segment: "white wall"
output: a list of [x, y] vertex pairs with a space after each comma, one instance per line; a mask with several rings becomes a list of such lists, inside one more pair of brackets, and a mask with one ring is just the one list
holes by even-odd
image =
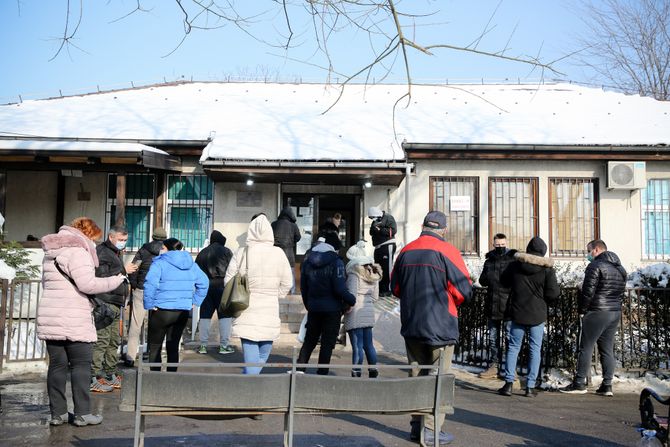
[[5, 238], [9, 240], [25, 241], [28, 233], [38, 238], [54, 232], [56, 223], [57, 172], [41, 171], [7, 171], [6, 208], [4, 229], [6, 233]]
[[[107, 194], [107, 173], [93, 172], [84, 172], [82, 177], [66, 177], [65, 182], [65, 195], [64, 224], [71, 222], [74, 218], [84, 216], [91, 218], [104, 230], [105, 226], [105, 213]], [[82, 189], [86, 192], [90, 193], [90, 201], [82, 201], [78, 200], [78, 194]]]
[[[270, 222], [274, 221], [278, 215], [277, 204], [277, 184], [256, 184], [249, 186], [243, 183], [219, 183], [215, 183], [214, 228], [222, 233], [227, 239], [226, 245], [233, 250], [245, 244], [247, 229], [253, 215], [262, 212], [266, 214]], [[250, 192], [261, 193], [261, 206], [238, 206], [238, 193]]]

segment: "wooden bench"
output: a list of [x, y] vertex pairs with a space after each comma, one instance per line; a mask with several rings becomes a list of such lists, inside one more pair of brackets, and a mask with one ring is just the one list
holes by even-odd
[[[124, 374], [120, 411], [135, 411], [135, 424], [134, 447], [144, 447], [145, 417], [166, 415], [175, 416], [228, 418], [264, 414], [284, 414], [284, 447], [292, 447], [293, 440], [294, 414], [358, 413], [379, 414], [417, 414], [426, 415], [453, 414], [454, 388], [454, 376], [450, 374], [440, 374], [418, 377], [365, 379], [339, 376], [325, 376], [297, 373], [295, 359], [293, 364], [265, 364], [266, 367], [287, 367], [290, 373], [251, 375], [224, 373], [188, 372], [189, 369], [236, 367], [252, 364], [242, 364], [180, 363], [178, 372], [148, 371], [149, 364], [138, 364], [138, 371], [131, 371]], [[408, 369], [409, 365], [377, 365], [381, 369]], [[350, 369], [352, 365], [327, 365], [331, 368], [345, 368]], [[424, 446], [422, 429], [420, 445]], [[313, 364], [308, 367], [319, 367]]]

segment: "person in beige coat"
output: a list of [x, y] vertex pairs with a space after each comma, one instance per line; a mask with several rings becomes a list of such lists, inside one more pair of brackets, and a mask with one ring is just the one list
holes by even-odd
[[[287, 258], [281, 248], [274, 246], [274, 234], [270, 223], [265, 215], [261, 214], [252, 220], [247, 231], [246, 247], [242, 247], [233, 255], [225, 275], [224, 284], [228, 283], [240, 270], [247, 273], [250, 293], [249, 306], [240, 316], [232, 321], [232, 336], [240, 338], [242, 346], [245, 363], [266, 363], [272, 349], [272, 344], [280, 335], [279, 299], [287, 295], [293, 284], [292, 272]], [[260, 374], [262, 367], [244, 367], [244, 374]]]
[[[70, 419], [67, 407], [66, 392], [67, 372], [71, 372], [71, 383], [74, 406], [73, 424], [77, 426], [94, 425], [102, 423], [102, 416], [91, 413], [89, 387], [93, 345], [98, 340], [92, 313], [92, 305], [87, 295], [108, 292], [118, 287], [125, 279], [123, 275], [101, 278], [95, 277], [95, 268], [99, 265], [94, 242], [102, 237], [102, 230], [89, 217], [76, 218], [69, 226], [62, 226], [56, 234], [45, 235], [42, 239], [42, 246], [44, 250], [42, 283], [43, 291], [37, 314], [37, 335], [40, 340], [45, 340], [49, 357], [49, 366], [47, 376], [47, 389], [50, 401], [51, 425], [62, 425]], [[57, 271], [56, 262], [62, 273]]]
[[[375, 315], [374, 302], [379, 296], [379, 283], [382, 278], [382, 270], [380, 265], [374, 263], [374, 259], [367, 255], [365, 241], [360, 241], [355, 245], [350, 247], [346, 254], [349, 261], [346, 266], [347, 278], [347, 288], [356, 298], [356, 304], [344, 315], [344, 327], [349, 335], [352, 351], [352, 365], [362, 365], [364, 354], [368, 361], [370, 378], [377, 378], [378, 370], [369, 366], [377, 364], [377, 355], [374, 347], [372, 330], [375, 322]], [[361, 377], [361, 368], [352, 368], [352, 377]]]

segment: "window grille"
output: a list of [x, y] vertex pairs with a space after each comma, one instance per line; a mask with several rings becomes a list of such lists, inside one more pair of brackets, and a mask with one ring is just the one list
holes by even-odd
[[537, 196], [538, 182], [537, 178], [513, 178], [489, 177], [489, 241], [496, 233], [504, 233], [507, 237], [509, 248], [524, 250], [530, 239], [539, 234], [538, 223], [538, 207]]
[[478, 255], [479, 242], [478, 238], [479, 218], [478, 214], [479, 206], [478, 177], [430, 177], [430, 209], [444, 212], [447, 217], [448, 223], [447, 241], [459, 249], [464, 255]]
[[648, 179], [646, 189], [642, 190], [641, 210], [642, 216], [642, 246], [644, 259], [657, 260], [665, 260], [670, 259], [670, 179]]
[[169, 236], [179, 239], [184, 245], [186, 250], [197, 252], [202, 248], [212, 229], [213, 204], [214, 182], [205, 175], [168, 175], [167, 211], [167, 230]]
[[549, 194], [550, 252], [552, 256], [585, 256], [588, 242], [599, 238], [598, 187], [597, 179], [583, 178], [550, 178], [549, 183]]
[[[126, 174], [125, 220], [128, 233], [127, 251], [137, 251], [142, 245], [150, 240], [153, 219], [155, 199], [155, 176], [151, 174]], [[106, 216], [107, 230], [116, 223], [116, 204], [117, 174], [108, 174], [108, 189], [106, 209]]]

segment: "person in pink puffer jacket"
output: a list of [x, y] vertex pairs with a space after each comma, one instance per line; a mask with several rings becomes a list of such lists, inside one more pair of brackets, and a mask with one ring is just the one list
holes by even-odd
[[[95, 278], [95, 267], [99, 266], [94, 241], [102, 238], [102, 231], [89, 217], [76, 218], [69, 226], [62, 226], [58, 233], [44, 236], [41, 241], [45, 255], [43, 261], [42, 293], [37, 314], [37, 335], [39, 339], [45, 340], [49, 357], [49, 365], [47, 377], [47, 388], [50, 401], [51, 425], [61, 425], [69, 420], [65, 393], [67, 372], [71, 370], [71, 383], [74, 406], [73, 424], [77, 426], [94, 425], [102, 423], [102, 416], [91, 414], [89, 387], [93, 345], [98, 340], [92, 314], [92, 304], [86, 295], [107, 292], [119, 286], [126, 279], [121, 275], [103, 278]], [[54, 259], [63, 271], [73, 280], [74, 284], [56, 269]]]

